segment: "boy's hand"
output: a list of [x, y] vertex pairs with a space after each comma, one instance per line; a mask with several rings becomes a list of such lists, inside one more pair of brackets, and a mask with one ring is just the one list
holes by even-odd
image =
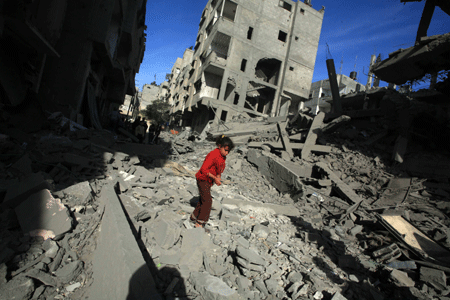
[[221, 185], [221, 178], [219, 177], [215, 177], [215, 179], [214, 180], [216, 185], [219, 186]]

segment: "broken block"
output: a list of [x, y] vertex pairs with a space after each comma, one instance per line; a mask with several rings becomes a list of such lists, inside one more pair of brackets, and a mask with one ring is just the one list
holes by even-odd
[[243, 248], [244, 247], [238, 246], [236, 248], [236, 253], [237, 255], [245, 260], [250, 263], [263, 266], [266, 266], [267, 263], [259, 254], [252, 250]]
[[400, 271], [396, 269], [395, 269], [391, 272], [390, 276], [391, 280], [397, 284], [399, 286], [409, 287], [413, 287], [415, 284], [415, 282], [410, 278], [406, 272]]
[[228, 285], [219, 278], [211, 275], [205, 272], [192, 272], [190, 278], [190, 280], [193, 284], [196, 290], [201, 294], [203, 299], [213, 299], [217, 300], [228, 299], [240, 299], [240, 298], [236, 291], [228, 286]]
[[91, 200], [92, 194], [92, 190], [90, 185], [88, 181], [85, 181], [71, 186], [61, 191], [66, 195], [71, 196], [76, 198], [78, 204], [85, 204]]
[[18, 220], [23, 232], [33, 236], [42, 236], [45, 240], [49, 238], [56, 239], [72, 229], [72, 219], [67, 208], [61, 203], [60, 199], [54, 199], [49, 190], [45, 189], [32, 195], [26, 200], [21, 203], [15, 210]]
[[434, 269], [425, 267], [421, 267], [420, 272], [420, 280], [424, 282], [428, 283], [434, 287], [439, 290], [445, 290], [447, 285], [446, 284], [446, 276], [444, 272], [439, 270]]
[[157, 223], [158, 222], [155, 228], [155, 239], [159, 246], [164, 249], [169, 249], [175, 245], [178, 240], [180, 236], [180, 232], [181, 230], [179, 226], [173, 222], [165, 220], [161, 218], [156, 219]]

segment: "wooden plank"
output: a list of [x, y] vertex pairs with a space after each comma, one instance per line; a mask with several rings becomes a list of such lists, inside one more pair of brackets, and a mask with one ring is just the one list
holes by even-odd
[[277, 122], [277, 126], [281, 140], [283, 147], [284, 151], [285, 149], [288, 154], [292, 159], [294, 156], [290, 143], [289, 137], [287, 133], [285, 128], [287, 124], [287, 122], [285, 122], [283, 126], [281, 123], [282, 122]]
[[[250, 142], [247, 147], [254, 148], [259, 148], [263, 145], [267, 145], [270, 146], [275, 149], [279, 150], [283, 149], [283, 146], [281, 142]], [[331, 152], [332, 147], [330, 146], [318, 145], [315, 145], [311, 146], [311, 152], [327, 153]], [[304, 145], [303, 143], [290, 143], [291, 148], [294, 149], [303, 149]]]
[[305, 146], [303, 148], [301, 153], [301, 157], [302, 159], [306, 159], [309, 155], [311, 152], [311, 146], [315, 145], [318, 135], [321, 126], [322, 126], [325, 115], [325, 113], [323, 112], [319, 112], [314, 119], [305, 142]]
[[349, 200], [354, 203], [359, 203], [363, 201], [354, 191], [337, 176], [334, 172], [330, 170], [326, 164], [322, 162], [318, 162], [316, 165], [327, 173], [329, 178], [330, 179], [335, 183], [338, 190], [341, 195], [346, 197]]

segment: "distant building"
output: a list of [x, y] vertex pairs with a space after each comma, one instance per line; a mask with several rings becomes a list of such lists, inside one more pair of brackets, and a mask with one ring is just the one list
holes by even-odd
[[180, 125], [192, 126], [196, 131], [200, 130], [212, 119], [215, 123], [230, 121], [235, 115], [244, 114], [252, 117], [259, 116], [275, 116], [288, 114], [289, 110], [296, 111], [300, 103], [308, 98], [309, 94], [321, 29], [324, 9], [318, 11], [312, 8], [309, 1], [304, 2], [287, 0], [209, 0], [201, 17], [197, 39], [193, 51], [187, 50], [182, 59], [178, 59], [172, 70], [170, 85], [171, 121]]
[[[326, 79], [315, 82], [311, 84], [310, 95], [309, 100], [304, 102], [304, 107], [308, 107], [312, 109], [312, 111], [316, 113], [317, 106], [322, 107], [330, 107], [330, 101], [332, 98], [331, 89], [329, 79]], [[337, 74], [337, 78], [340, 96], [354, 92], [365, 91], [365, 85], [359, 83], [354, 79], [342, 74]], [[324, 109], [321, 110], [324, 111]]]
[[138, 71], [144, 55], [146, 37], [145, 30], [146, 0], [102, 0], [80, 1], [58, 0], [5, 0], [0, 2], [0, 101], [7, 105], [15, 106], [21, 104], [28, 97], [34, 97], [39, 100], [44, 110], [52, 112], [61, 111], [68, 117], [82, 114], [85, 126], [101, 127], [112, 109], [123, 103], [126, 94], [135, 95], [135, 75]]
[[143, 87], [141, 94], [141, 100], [142, 98], [141, 105], [141, 109], [145, 109], [147, 105], [149, 105], [156, 100], [158, 100], [159, 91], [161, 87], [155, 84], [145, 84]]

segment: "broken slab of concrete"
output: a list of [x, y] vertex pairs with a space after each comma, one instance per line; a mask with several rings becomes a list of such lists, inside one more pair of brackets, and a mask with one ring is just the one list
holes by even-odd
[[329, 133], [333, 132], [343, 125], [351, 120], [351, 119], [349, 116], [343, 115], [339, 117], [334, 119], [330, 122], [322, 125], [321, 130], [322, 133]]
[[251, 163], [257, 166], [259, 172], [266, 177], [269, 182], [278, 190], [283, 193], [295, 193], [302, 192], [303, 187], [298, 177], [311, 177], [312, 168], [307, 165], [295, 165], [291, 163], [288, 163], [274, 156], [269, 156], [257, 150], [250, 150], [247, 155], [247, 160]]
[[320, 133], [320, 129], [322, 125], [325, 116], [325, 112], [319, 112], [314, 119], [309, 131], [308, 135], [305, 141], [304, 146], [301, 153], [301, 157], [302, 159], [306, 159], [309, 155], [311, 152], [311, 146], [315, 145], [317, 138]]
[[43, 176], [39, 173], [34, 173], [16, 184], [8, 188], [5, 198], [3, 202], [0, 206], [0, 209], [10, 208], [14, 208], [27, 199], [28, 197], [37, 192], [44, 189], [50, 189], [50, 184], [44, 180]]
[[100, 201], [106, 205], [105, 212], [102, 220], [101, 229], [98, 239], [98, 243], [93, 262], [93, 274], [94, 282], [91, 287], [90, 296], [91, 299], [128, 299], [162, 299], [157, 290], [152, 276], [143, 257], [121, 205], [120, 201], [117, 196], [114, 190], [115, 181], [103, 187], [101, 195]]
[[23, 232], [32, 236], [40, 236], [46, 239], [50, 238], [54, 239], [58, 239], [64, 234], [72, 229], [72, 219], [68, 210], [61, 202], [61, 200], [53, 198], [49, 190], [46, 189], [32, 195], [18, 206], [15, 209], [16, 214]]
[[[261, 148], [265, 145], [266, 145], [276, 150], [280, 150], [284, 148], [282, 143], [280, 142], [252, 142], [248, 143], [248, 148]], [[310, 150], [311, 152], [320, 153], [329, 153], [333, 150], [331, 146], [321, 145], [312, 145], [310, 146]], [[305, 145], [304, 143], [292, 143], [291, 141], [290, 145], [291, 149], [300, 150], [298, 149], [303, 149]]]
[[283, 146], [283, 148], [288, 154], [291, 159], [294, 157], [294, 154], [291, 147], [289, 137], [286, 131], [286, 127], [287, 123], [281, 124], [281, 122], [277, 122], [277, 127], [279, 134], [279, 136]]
[[279, 205], [268, 203], [264, 203], [242, 200], [243, 199], [238, 199], [224, 198], [221, 205], [242, 208], [248, 206], [258, 208], [263, 208], [271, 210], [275, 213], [280, 215], [293, 216], [299, 216], [300, 214], [298, 209], [292, 205]]
[[352, 188], [351, 188], [340, 179], [334, 172], [330, 170], [326, 164], [322, 162], [317, 162], [316, 166], [323, 170], [328, 176], [336, 185], [336, 187], [339, 193], [346, 198], [355, 204], [357, 203], [361, 203], [363, 200], [356, 194]]
[[62, 191], [63, 192], [65, 196], [69, 196], [74, 197], [78, 200], [77, 203], [81, 204], [85, 204], [91, 200], [92, 200], [92, 189], [88, 181], [84, 181], [70, 186]]
[[420, 270], [420, 280], [429, 284], [439, 290], [445, 290], [447, 286], [446, 281], [447, 279], [445, 274], [443, 271], [425, 267], [421, 267]]
[[237, 300], [241, 299], [235, 290], [231, 288], [219, 278], [211, 275], [205, 272], [192, 272], [190, 278], [190, 280], [195, 288], [201, 295], [205, 300]]

